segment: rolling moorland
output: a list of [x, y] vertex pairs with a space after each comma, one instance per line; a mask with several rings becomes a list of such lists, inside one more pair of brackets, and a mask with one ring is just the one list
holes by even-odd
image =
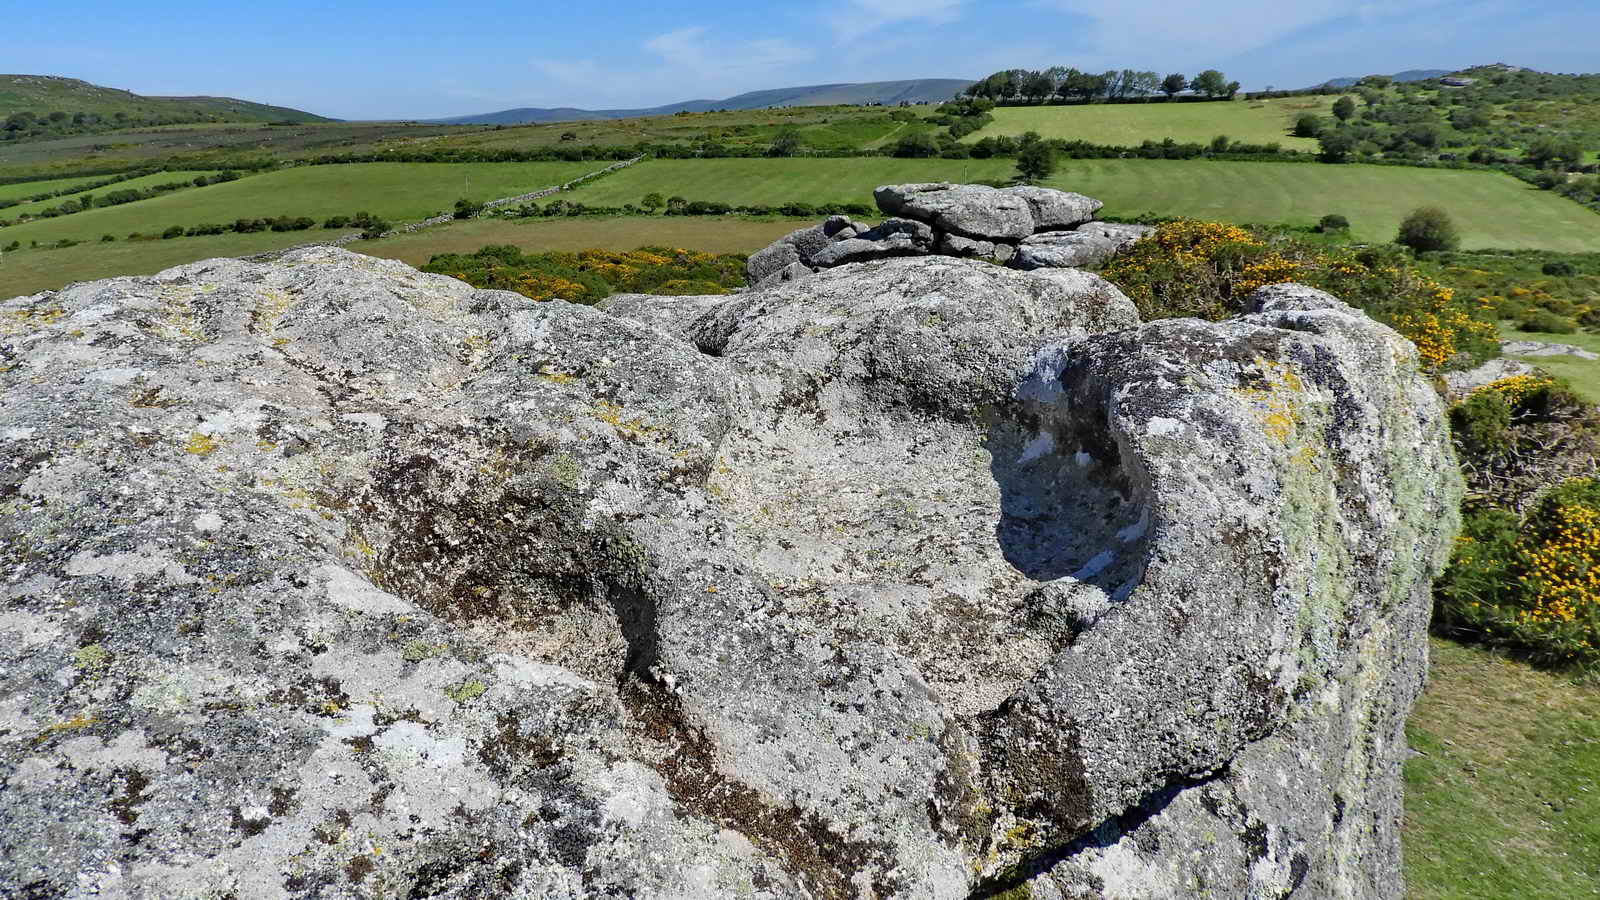
[[[116, 98], [80, 91], [87, 107], [72, 109], [61, 92], [0, 105], [0, 117], [34, 112], [0, 147], [0, 297], [56, 289], [68, 283], [359, 235], [363, 228], [328, 223], [364, 212], [394, 228], [465, 206], [465, 217], [423, 229], [353, 240], [349, 249], [423, 265], [436, 256], [507, 244], [529, 253], [664, 246], [747, 254], [832, 210], [865, 204], [878, 184], [921, 181], [1008, 181], [1027, 143], [1054, 145], [1055, 169], [1037, 182], [1102, 198], [1106, 217], [1154, 222], [1179, 217], [1256, 226], [1334, 251], [1389, 244], [1409, 211], [1429, 204], [1444, 209], [1459, 230], [1460, 252], [1418, 258], [1428, 276], [1493, 310], [1501, 336], [1600, 347], [1600, 215], [1591, 207], [1600, 139], [1600, 91], [1593, 76], [1550, 76], [1485, 67], [1464, 72], [1468, 88], [1378, 78], [1329, 90], [1187, 101], [1081, 102], [1056, 94], [1031, 101], [998, 81], [996, 105], [957, 115], [941, 107], [844, 105], [678, 110], [643, 116], [521, 125], [338, 123], [276, 116], [270, 107], [169, 106], [184, 98]], [[1579, 897], [1600, 882], [1600, 793], [1600, 696], [1591, 673], [1529, 667], [1527, 648], [1458, 625], [1435, 641], [1433, 682], [1410, 724], [1410, 743], [1423, 754], [1407, 766], [1407, 863], [1412, 892], [1419, 897]], [[1600, 401], [1600, 362], [1565, 356], [1530, 358], [1591, 402]], [[475, 204], [538, 191], [636, 156], [641, 161], [572, 190], [496, 212]], [[136, 127], [96, 130], [124, 104], [147, 102]], [[1329, 213], [1348, 218], [1348, 230], [1318, 228]], [[156, 123], [160, 115], [208, 115], [218, 117]], [[138, 192], [139, 199], [103, 204], [116, 191]], [[238, 180], [194, 184], [230, 170]]]
[[104, 132], [135, 126], [229, 122], [294, 123], [333, 121], [304, 111], [224, 97], [152, 97], [95, 85], [73, 78], [9, 74], [0, 77], [0, 141], [20, 141], [60, 135]]

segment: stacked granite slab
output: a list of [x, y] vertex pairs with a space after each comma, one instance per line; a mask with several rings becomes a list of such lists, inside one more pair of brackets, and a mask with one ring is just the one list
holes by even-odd
[[747, 267], [747, 282], [758, 288], [772, 287], [840, 264], [903, 256], [938, 255], [982, 259], [1020, 269], [1069, 268], [1101, 264], [1151, 232], [1151, 227], [1101, 222], [1093, 218], [1104, 204], [1082, 194], [1030, 186], [1003, 188], [967, 184], [923, 183], [881, 186], [873, 192], [878, 208], [891, 217], [875, 227], [837, 215], [818, 225], [789, 234], [751, 257]]

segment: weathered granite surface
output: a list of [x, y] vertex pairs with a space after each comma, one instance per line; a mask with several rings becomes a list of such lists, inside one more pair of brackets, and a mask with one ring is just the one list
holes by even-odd
[[789, 233], [749, 258], [746, 283], [762, 290], [807, 277], [810, 273], [845, 264], [905, 256], [938, 255], [977, 259], [1021, 269], [1068, 268], [1099, 265], [1155, 231], [1149, 226], [1109, 223], [1092, 220], [1104, 204], [1082, 194], [1033, 186], [995, 188], [985, 185], [930, 183], [880, 186], [873, 197], [881, 210], [893, 217], [874, 227], [835, 215], [819, 225]]
[[1131, 303], [1094, 274], [1068, 269], [1023, 272], [940, 256], [855, 263], [735, 297], [614, 297], [602, 309], [531, 301], [343, 251], [313, 248], [264, 265], [223, 259], [0, 302], [0, 894], [36, 897], [988, 897], [1014, 888], [1039, 896], [1397, 897], [1402, 724], [1424, 676], [1428, 582], [1448, 551], [1460, 487], [1439, 406], [1407, 342], [1332, 298], [1295, 285], [1262, 289], [1255, 313], [1226, 323], [1139, 323]]

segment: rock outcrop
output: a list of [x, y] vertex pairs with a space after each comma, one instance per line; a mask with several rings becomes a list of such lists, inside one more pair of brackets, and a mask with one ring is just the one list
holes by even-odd
[[1065, 268], [1099, 265], [1155, 230], [1149, 226], [1108, 223], [1092, 219], [1104, 204], [1081, 194], [1031, 186], [998, 189], [983, 185], [932, 183], [881, 186], [873, 197], [882, 211], [895, 217], [873, 227], [836, 215], [817, 226], [792, 232], [751, 257], [747, 266], [747, 283], [758, 289], [770, 288], [837, 265], [902, 256], [939, 255], [978, 259], [1022, 269]]
[[[614, 297], [601, 309], [525, 299], [338, 250], [308, 249], [266, 265], [219, 259], [0, 303], [0, 784], [0, 885], [27, 896], [985, 898], [1025, 885], [1032, 896], [1396, 897], [1403, 722], [1425, 674], [1429, 582], [1448, 552], [1460, 487], [1440, 409], [1407, 341], [1329, 296], [1293, 285], [1260, 290], [1253, 313], [1224, 323], [1140, 322], [1130, 301], [1098, 276], [1069, 268], [1026, 272], [941, 256], [859, 262], [730, 297]], [[769, 277], [825, 246], [802, 237]]]

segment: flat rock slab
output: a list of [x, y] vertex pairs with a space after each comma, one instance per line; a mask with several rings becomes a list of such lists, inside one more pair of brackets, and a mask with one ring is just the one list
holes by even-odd
[[879, 208], [888, 215], [915, 219], [932, 225], [937, 229], [977, 240], [1015, 242], [1033, 233], [1038, 227], [1028, 198], [986, 186], [933, 183], [880, 186], [874, 191], [874, 198]]
[[1020, 269], [1062, 268], [1097, 265], [1109, 259], [1115, 254], [1117, 246], [1113, 241], [1095, 234], [1078, 231], [1065, 232], [1047, 232], [1032, 236], [1020, 243], [1010, 265]]
[[1589, 360], [1600, 359], [1600, 354], [1573, 345], [1527, 340], [1501, 341], [1500, 348], [1502, 353], [1515, 356], [1545, 357], [1552, 356], [1569, 356]]

